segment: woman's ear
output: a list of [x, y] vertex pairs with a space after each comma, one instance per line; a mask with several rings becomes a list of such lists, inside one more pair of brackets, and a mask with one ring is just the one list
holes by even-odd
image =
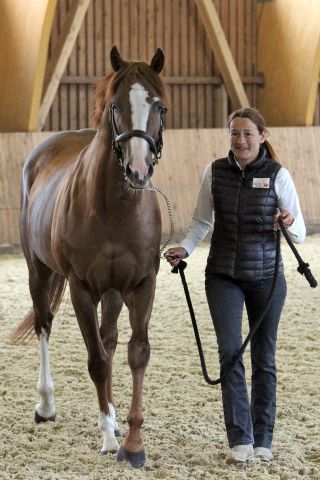
[[260, 135], [260, 142], [261, 144], [265, 142], [266, 138], [266, 133], [264, 130]]

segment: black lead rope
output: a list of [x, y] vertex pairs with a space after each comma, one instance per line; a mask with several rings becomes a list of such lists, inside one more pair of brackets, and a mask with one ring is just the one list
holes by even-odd
[[[181, 260], [177, 266], [172, 269], [172, 273], [177, 273], [179, 272], [183, 286], [188, 306], [193, 327], [199, 355], [203, 374], [205, 381], [210, 385], [216, 385], [225, 381], [226, 381], [232, 372], [236, 364], [242, 356], [248, 344], [261, 324], [266, 314], [272, 300], [278, 277], [280, 258], [280, 244], [281, 234], [280, 230], [277, 230], [276, 239], [276, 250], [275, 269], [272, 286], [264, 309], [250, 331], [238, 352], [233, 359], [227, 371], [220, 377], [214, 380], [209, 377], [207, 370], [199, 332], [188, 287], [185, 276], [184, 271], [187, 266], [186, 262]], [[313, 276], [309, 268], [309, 264], [304, 263], [293, 244], [284, 226], [282, 217], [280, 215], [279, 220], [279, 224], [282, 232], [299, 263], [298, 272], [304, 275], [312, 288], [317, 287], [317, 282]]]
[[304, 262], [299, 254], [290, 237], [285, 227], [284, 228], [283, 220], [281, 216], [279, 216], [279, 222], [281, 229], [282, 232], [288, 244], [295, 256], [298, 262], [298, 265], [297, 270], [300, 274], [304, 275], [306, 279], [309, 283], [311, 288], [316, 288], [317, 286], [317, 282], [309, 268], [309, 264]]

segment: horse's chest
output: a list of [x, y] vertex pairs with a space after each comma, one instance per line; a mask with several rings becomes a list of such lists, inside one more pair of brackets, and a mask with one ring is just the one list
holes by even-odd
[[75, 273], [89, 284], [92, 291], [96, 292], [99, 297], [106, 291], [110, 289], [115, 289], [121, 292], [125, 292], [135, 288], [144, 278], [155, 272], [155, 262], [156, 254], [151, 252], [144, 257], [129, 251], [124, 251], [121, 255], [111, 254], [110, 250], [99, 253], [90, 264], [81, 266], [78, 270], [75, 267]]

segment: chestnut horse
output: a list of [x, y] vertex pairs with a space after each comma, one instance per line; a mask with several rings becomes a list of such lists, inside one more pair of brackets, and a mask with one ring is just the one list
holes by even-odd
[[[101, 453], [117, 452], [117, 460], [127, 460], [135, 467], [141, 467], [146, 460], [140, 431], [143, 422], [142, 401], [143, 380], [149, 357], [148, 325], [152, 309], [159, 263], [159, 251], [161, 236], [161, 220], [159, 207], [154, 191], [148, 190], [153, 168], [161, 154], [165, 95], [164, 86], [159, 76], [164, 64], [164, 56], [161, 49], [157, 50], [150, 64], [123, 61], [116, 47], [112, 47], [110, 56], [113, 73], [102, 80], [96, 90], [94, 120], [97, 130], [90, 129], [57, 133], [37, 146], [27, 158], [23, 171], [20, 225], [21, 240], [29, 271], [29, 282], [33, 308], [12, 335], [12, 339], [19, 340], [35, 332], [40, 342], [40, 367], [38, 389], [40, 400], [35, 409], [35, 422], [55, 420], [56, 414], [49, 360], [48, 344], [53, 318], [61, 299], [66, 280], [69, 284], [71, 299], [88, 354], [88, 371], [96, 388], [99, 405], [99, 425], [103, 438]], [[117, 319], [124, 302], [128, 308], [132, 334], [128, 346], [128, 360], [132, 374], [133, 388], [131, 406], [127, 417], [129, 429], [120, 449], [117, 439], [119, 430], [116, 419], [112, 386], [112, 362], [117, 342]], [[99, 326], [97, 307], [101, 300], [101, 321]]]

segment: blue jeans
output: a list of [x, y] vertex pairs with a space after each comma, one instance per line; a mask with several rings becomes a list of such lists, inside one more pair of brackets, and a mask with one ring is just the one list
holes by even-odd
[[[237, 363], [231, 375], [222, 383], [221, 388], [225, 422], [229, 446], [253, 443], [255, 447], [271, 447], [272, 437], [275, 419], [276, 403], [276, 371], [275, 356], [278, 324], [286, 295], [286, 279], [281, 273], [278, 278], [272, 302], [263, 321], [251, 341], [251, 356], [252, 378], [251, 405], [248, 397], [245, 374], [245, 369], [241, 358]], [[227, 371], [231, 361], [242, 345], [242, 316], [244, 303], [246, 306], [250, 329], [266, 306], [266, 301], [271, 289], [273, 278], [257, 281], [239, 281], [223, 275], [208, 275], [206, 279], [206, 294], [217, 338], [220, 364], [220, 375]]]

